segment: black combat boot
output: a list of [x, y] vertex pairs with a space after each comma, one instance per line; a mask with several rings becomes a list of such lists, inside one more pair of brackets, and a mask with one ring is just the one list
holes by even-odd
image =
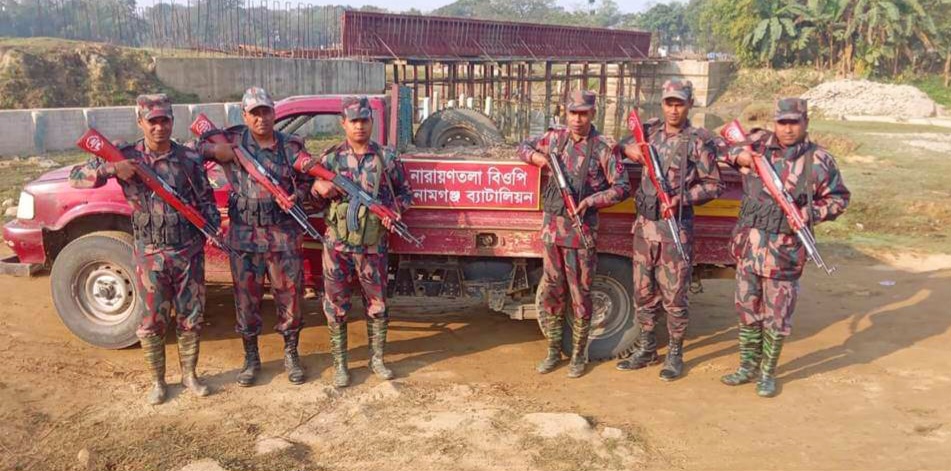
[[548, 340], [547, 356], [536, 367], [537, 373], [544, 374], [552, 372], [561, 360], [562, 343], [564, 327], [562, 318], [558, 317], [550, 320], [546, 323], [547, 332], [543, 332]]
[[735, 372], [725, 375], [721, 377], [721, 382], [726, 385], [731, 386], [736, 386], [748, 383], [756, 377], [756, 373], [760, 363], [762, 350], [763, 331], [761, 325], [741, 325], [738, 327], [739, 333], [739, 355], [740, 361], [739, 366]]
[[627, 358], [616, 363], [616, 369], [624, 371], [640, 369], [659, 362], [658, 357], [656, 352], [657, 348], [656, 337], [653, 331], [647, 331], [642, 329], [639, 336], [637, 349]]
[[246, 387], [253, 385], [257, 375], [260, 371], [261, 367], [261, 362], [258, 347], [258, 336], [251, 336], [243, 337], [243, 343], [245, 354], [245, 359], [243, 367], [237, 376], [237, 383], [239, 386]]
[[764, 333], [763, 342], [763, 358], [760, 366], [761, 374], [759, 381], [757, 383], [757, 394], [761, 397], [769, 398], [775, 396], [777, 392], [775, 376], [775, 372], [782, 349], [785, 337], [779, 333], [770, 329], [766, 329]]
[[298, 350], [300, 331], [296, 331], [283, 333], [285, 346], [284, 351], [284, 364], [288, 377], [289, 382], [296, 385], [303, 384], [305, 380], [305, 371], [301, 365]]
[[395, 376], [391, 369], [387, 368], [384, 362], [384, 356], [388, 327], [388, 318], [383, 317], [381, 318], [367, 318], [368, 343], [371, 355], [370, 366], [371, 370], [380, 378], [384, 380], [390, 380]]
[[348, 368], [348, 354], [347, 350], [348, 336], [347, 321], [339, 322], [330, 321], [328, 327], [330, 332], [331, 348], [335, 372], [334, 373], [334, 386], [338, 388], [347, 387], [350, 383], [350, 376]]
[[659, 374], [660, 379], [666, 381], [671, 381], [680, 377], [683, 370], [683, 338], [672, 338], [669, 340], [668, 351], [663, 366]]
[[196, 369], [199, 356], [199, 350], [200, 340], [198, 332], [183, 332], [178, 334], [178, 342], [179, 356], [182, 373], [182, 385], [200, 397], [207, 396], [210, 392], [209, 388], [199, 380], [196, 374]]
[[574, 317], [572, 333], [573, 335], [572, 340], [573, 347], [567, 375], [570, 378], [578, 378], [585, 374], [585, 368], [587, 360], [587, 347], [591, 324], [590, 319]]
[[147, 400], [148, 404], [153, 405], [161, 404], [165, 400], [167, 392], [167, 386], [165, 380], [166, 361], [165, 350], [165, 340], [164, 336], [154, 335], [140, 338], [140, 343], [152, 378], [153, 386], [147, 396]]

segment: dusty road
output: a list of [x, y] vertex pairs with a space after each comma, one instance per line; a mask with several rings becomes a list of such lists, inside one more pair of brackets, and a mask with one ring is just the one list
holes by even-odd
[[[240, 339], [233, 333], [231, 296], [227, 289], [211, 289], [200, 372], [216, 392], [202, 401], [180, 391], [174, 346], [168, 346], [172, 400], [157, 408], [144, 405], [145, 372], [138, 348], [107, 352], [85, 345], [66, 330], [53, 310], [46, 276], [32, 279], [0, 278], [0, 469], [82, 469], [76, 453], [89, 450], [89, 469], [215, 469], [212, 459], [225, 469], [758, 469], [951, 469], [951, 263], [905, 259], [890, 265], [864, 255], [838, 260], [841, 269], [832, 280], [809, 269], [792, 336], [780, 363], [781, 395], [771, 400], [756, 398], [753, 387], [727, 388], [717, 381], [737, 360], [731, 282], [706, 282], [704, 293], [693, 296], [693, 320], [687, 345], [687, 376], [669, 385], [658, 380], [656, 367], [632, 373], [617, 372], [611, 363], [596, 364], [585, 378], [568, 381], [563, 368], [545, 377], [532, 373], [544, 347], [534, 322], [511, 321], [480, 308], [444, 316], [408, 317], [402, 309], [391, 327], [390, 363], [399, 376], [394, 384], [381, 383], [366, 370], [365, 327], [359, 320], [351, 326], [351, 358], [356, 384], [339, 394], [327, 386], [331, 375], [327, 333], [315, 302], [308, 302], [302, 349], [310, 380], [300, 388], [288, 385], [280, 367], [280, 338], [272, 332], [263, 339], [264, 381], [256, 387], [241, 390], [232, 381], [242, 356]], [[588, 420], [579, 422], [570, 416], [535, 413], [577, 413]]]

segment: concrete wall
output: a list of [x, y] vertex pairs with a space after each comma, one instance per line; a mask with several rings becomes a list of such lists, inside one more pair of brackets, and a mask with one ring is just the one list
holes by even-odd
[[296, 95], [317, 94], [364, 94], [381, 93], [385, 86], [385, 66], [381, 63], [374, 63], [351, 60], [320, 60], [265, 58], [156, 58], [156, 74], [164, 84], [179, 91], [197, 94], [202, 101], [225, 101], [239, 99], [246, 88], [256, 85], [264, 87], [276, 98]]
[[733, 62], [724, 61], [676, 60], [678, 61], [645, 62], [638, 65], [636, 79], [642, 84], [641, 91], [643, 100], [648, 103], [660, 104], [661, 88], [665, 80], [675, 78], [692, 81], [694, 88], [695, 106], [704, 107], [711, 105], [718, 95], [724, 91], [728, 84], [733, 70]]

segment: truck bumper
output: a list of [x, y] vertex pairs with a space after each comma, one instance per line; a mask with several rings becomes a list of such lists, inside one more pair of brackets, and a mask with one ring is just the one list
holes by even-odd
[[0, 260], [0, 273], [18, 276], [29, 276], [39, 270], [46, 262], [45, 250], [43, 244], [43, 238], [42, 229], [38, 227], [31, 227], [23, 224], [18, 220], [14, 220], [3, 226], [3, 240], [17, 255]]

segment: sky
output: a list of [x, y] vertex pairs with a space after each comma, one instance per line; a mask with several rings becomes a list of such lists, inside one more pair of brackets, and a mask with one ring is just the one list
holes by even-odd
[[[355, 7], [368, 5], [385, 8], [391, 11], [403, 11], [414, 8], [424, 11], [429, 11], [451, 3], [454, 0], [401, 0], [397, 2], [390, 0], [368, 0], [364, 1], [358, 0], [333, 0], [329, 1], [323, 0], [304, 0], [300, 3], [316, 5], [335, 5], [344, 4]], [[658, 0], [615, 0], [622, 12], [629, 13], [645, 10], [652, 4], [658, 3]], [[580, 6], [588, 4], [585, 0], [556, 0], [557, 4], [569, 10], [573, 10]]]

